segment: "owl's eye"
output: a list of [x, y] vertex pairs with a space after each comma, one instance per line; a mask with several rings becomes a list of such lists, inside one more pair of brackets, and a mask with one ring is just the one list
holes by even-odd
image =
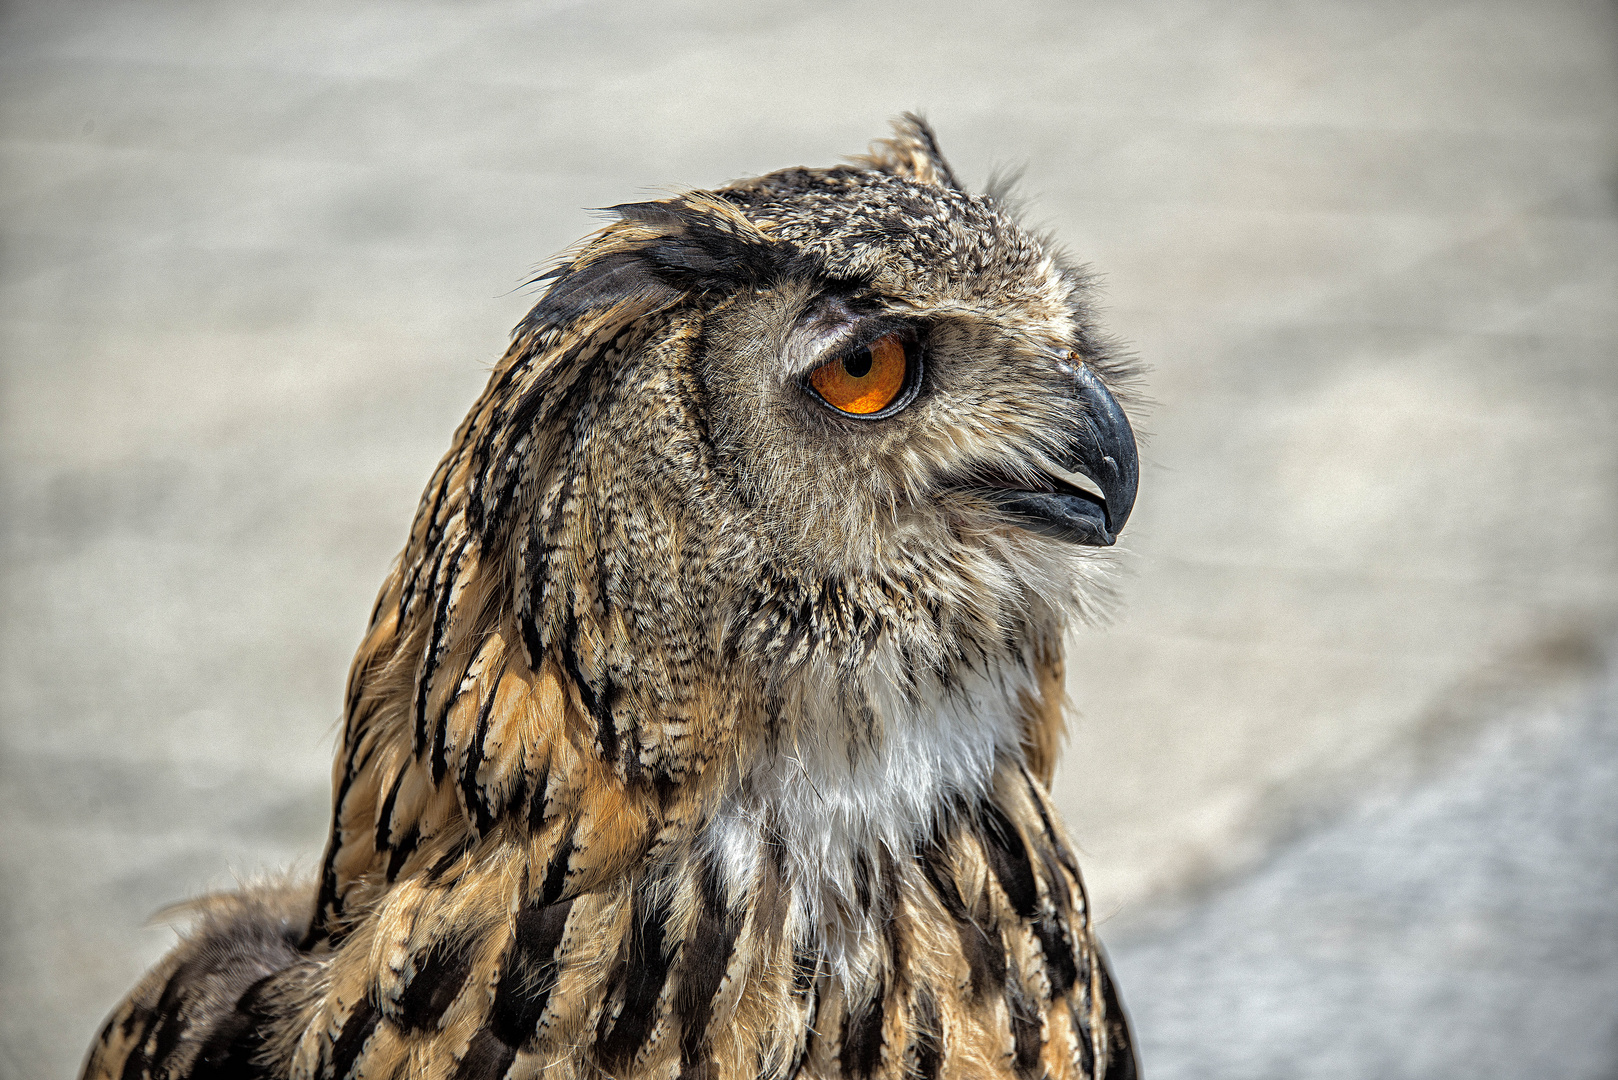
[[863, 347], [838, 357], [813, 370], [809, 376], [809, 384], [821, 399], [838, 411], [858, 417], [874, 419], [895, 411], [905, 403], [901, 400], [914, 383], [905, 341], [899, 334], [890, 333]]

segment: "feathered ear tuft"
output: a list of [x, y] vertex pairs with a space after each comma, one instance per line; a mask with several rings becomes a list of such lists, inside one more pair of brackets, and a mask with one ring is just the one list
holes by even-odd
[[959, 191], [963, 189], [942, 153], [935, 134], [925, 120], [915, 113], [908, 112], [893, 122], [894, 136], [873, 142], [868, 153], [851, 159], [855, 163], [881, 172]]
[[611, 308], [622, 316], [649, 312], [669, 304], [685, 293], [761, 287], [778, 280], [825, 275], [821, 263], [790, 244], [771, 238], [732, 204], [701, 191], [659, 201], [625, 204], [606, 208], [620, 219], [605, 227], [557, 266], [535, 280], [554, 282], [517, 331], [519, 337], [552, 328], [579, 328], [591, 314]]
[[622, 218], [626, 232], [644, 236], [640, 247], [648, 269], [662, 279], [683, 289], [714, 290], [761, 287], [777, 280], [821, 274], [821, 266], [792, 245], [771, 238], [731, 203], [700, 191], [666, 201], [618, 205], [610, 209]]

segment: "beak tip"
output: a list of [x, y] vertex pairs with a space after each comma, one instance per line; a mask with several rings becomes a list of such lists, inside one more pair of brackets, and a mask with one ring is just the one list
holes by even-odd
[[1079, 368], [1076, 378], [1080, 402], [1086, 414], [1086, 433], [1075, 447], [1074, 470], [1090, 477], [1101, 488], [1105, 505], [1105, 540], [1097, 546], [1111, 546], [1132, 512], [1138, 486], [1138, 456], [1133, 431], [1121, 407], [1094, 372], [1084, 366]]

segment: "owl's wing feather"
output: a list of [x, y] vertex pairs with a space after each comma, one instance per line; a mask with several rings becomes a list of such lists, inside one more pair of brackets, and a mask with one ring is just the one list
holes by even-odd
[[184, 940], [150, 971], [106, 1022], [87, 1057], [82, 1074], [87, 1079], [151, 1080], [182, 1076], [250, 1076], [249, 1061], [272, 1022], [262, 994], [269, 980], [302, 960], [297, 944], [306, 927], [314, 893], [307, 882], [274, 882], [201, 899], [183, 908], [197, 923]]

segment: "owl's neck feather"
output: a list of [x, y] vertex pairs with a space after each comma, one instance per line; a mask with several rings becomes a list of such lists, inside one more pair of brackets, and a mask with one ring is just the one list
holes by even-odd
[[[1023, 656], [987, 661], [949, 684], [935, 677], [901, 687], [877, 673], [866, 679], [858, 699], [869, 704], [851, 708], [847, 695], [824, 690], [804, 694], [782, 724], [784, 735], [761, 746], [698, 839], [720, 869], [733, 896], [746, 894], [764, 859], [775, 857], [797, 907], [796, 918], [821, 943], [835, 971], [857, 962], [856, 939], [875, 931], [866, 881], [882, 861], [907, 862], [957, 814], [978, 805], [989, 793], [997, 768], [1022, 764], [1027, 703], [1039, 694], [1037, 674]], [[869, 670], [893, 669], [879, 662]]]

